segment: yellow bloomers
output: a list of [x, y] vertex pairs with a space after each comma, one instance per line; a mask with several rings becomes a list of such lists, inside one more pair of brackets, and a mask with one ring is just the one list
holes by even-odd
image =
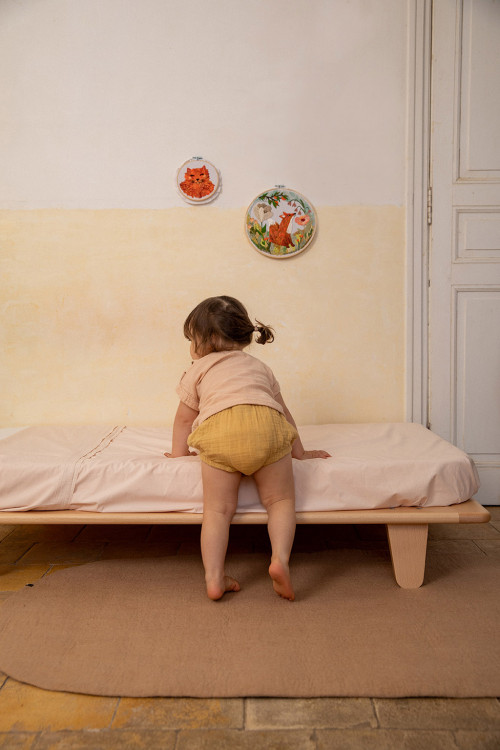
[[266, 406], [243, 404], [231, 407], [217, 413], [202, 422], [188, 438], [188, 445], [200, 451], [200, 459], [210, 466], [230, 472], [238, 471], [245, 475], [251, 475], [264, 466], [275, 462], [291, 452], [291, 446], [299, 434], [279, 411]]

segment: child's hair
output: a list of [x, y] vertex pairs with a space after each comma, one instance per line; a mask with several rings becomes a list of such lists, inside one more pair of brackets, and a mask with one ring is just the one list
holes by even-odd
[[205, 354], [215, 351], [222, 351], [236, 347], [249, 345], [252, 341], [253, 334], [257, 333], [256, 342], [260, 344], [274, 341], [273, 329], [256, 320], [257, 326], [252, 323], [243, 304], [234, 298], [225, 295], [206, 299], [196, 306], [188, 316], [184, 324], [184, 334], [186, 338], [194, 343], [197, 353]]

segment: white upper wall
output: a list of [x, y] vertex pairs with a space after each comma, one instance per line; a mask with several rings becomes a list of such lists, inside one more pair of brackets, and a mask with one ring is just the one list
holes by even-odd
[[175, 176], [182, 163], [197, 154], [213, 162], [222, 173], [222, 192], [214, 205], [222, 208], [246, 206], [259, 192], [280, 183], [304, 193], [315, 205], [405, 204], [405, 140], [407, 3], [397, 0], [175, 0], [2, 0], [0, 7], [0, 137], [1, 141], [0, 208], [166, 208], [185, 204], [176, 191]]

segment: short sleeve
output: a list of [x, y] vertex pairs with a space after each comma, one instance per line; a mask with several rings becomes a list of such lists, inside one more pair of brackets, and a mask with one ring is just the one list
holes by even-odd
[[279, 384], [275, 377], [273, 375], [272, 392], [274, 397], [276, 397], [281, 391], [280, 385]]
[[270, 368], [266, 365], [266, 368], [268, 371], [271, 389], [273, 397], [276, 397], [281, 391], [280, 385], [279, 384], [274, 375], [274, 374]]
[[181, 401], [194, 410], [199, 411], [199, 399], [196, 387], [196, 384], [192, 376], [192, 369], [185, 371], [182, 376], [178, 386], [177, 386], [176, 391]]

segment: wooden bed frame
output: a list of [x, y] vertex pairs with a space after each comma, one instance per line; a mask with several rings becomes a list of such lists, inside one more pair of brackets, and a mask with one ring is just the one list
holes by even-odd
[[[400, 507], [392, 509], [351, 510], [304, 512], [297, 512], [297, 524], [386, 524], [391, 556], [395, 578], [400, 587], [407, 589], [420, 587], [424, 579], [428, 524], [484, 523], [490, 521], [490, 513], [473, 499], [449, 506], [421, 508], [413, 507]], [[61, 510], [63, 511], [0, 511], [0, 524], [14, 524], [18, 525], [33, 524], [145, 524], [149, 525], [172, 524], [202, 524], [202, 514], [182, 512], [138, 512], [122, 513]], [[235, 513], [232, 524], [267, 524], [267, 514], [259, 512]]]

